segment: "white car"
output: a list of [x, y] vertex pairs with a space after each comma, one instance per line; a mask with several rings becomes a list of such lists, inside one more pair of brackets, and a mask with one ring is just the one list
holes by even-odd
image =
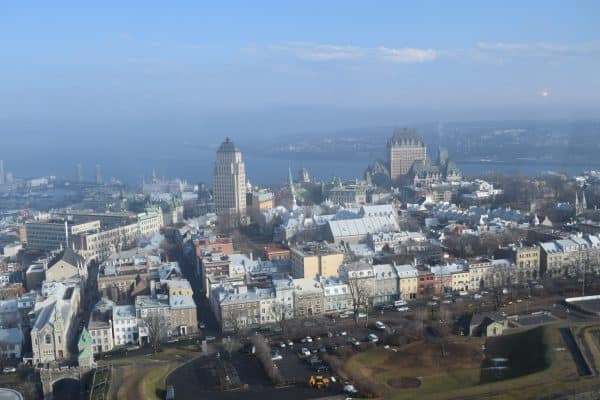
[[301, 351], [301, 355], [304, 356], [310, 356], [311, 354], [310, 350], [307, 348], [302, 348]]
[[373, 343], [377, 343], [379, 339], [378, 338], [375, 334], [370, 333], [367, 337], [367, 340]]
[[274, 361], [278, 360], [282, 360], [283, 358], [281, 354], [277, 353], [274, 353], [271, 355], [271, 359]]
[[293, 347], [293, 342], [290, 340], [288, 340], [287, 344], [289, 347]]
[[301, 342], [304, 343], [312, 343], [313, 340], [312, 339], [310, 336], [306, 336], [308, 337], [302, 338]]
[[405, 306], [406, 307], [398, 307], [396, 310], [399, 312], [405, 312], [410, 310], [410, 308]]
[[16, 368], [14, 367], [6, 367], [4, 368], [3, 369], [3, 373], [12, 373], [16, 372]]
[[367, 314], [365, 313], [359, 313], [358, 316], [360, 318], [366, 318], [367, 316]]
[[376, 321], [374, 325], [376, 329], [381, 330], [385, 330], [386, 328], [385, 324], [384, 324], [380, 321]]
[[351, 384], [346, 384], [343, 388], [344, 392], [351, 394], [355, 394], [358, 392], [355, 387]]
[[286, 343], [285, 342], [281, 342], [279, 345], [280, 348], [284, 348], [286, 347]]
[[346, 336], [347, 334], [347, 332], [345, 331], [343, 331], [341, 332], [340, 333], [341, 336]]
[[206, 336], [205, 339], [207, 341], [212, 341], [216, 339], [216, 337], [214, 336]]

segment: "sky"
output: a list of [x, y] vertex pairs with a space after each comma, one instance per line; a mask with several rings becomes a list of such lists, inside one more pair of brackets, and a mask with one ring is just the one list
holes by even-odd
[[26, 146], [42, 151], [58, 146], [111, 148], [121, 143], [156, 143], [174, 138], [216, 142], [226, 134], [241, 140], [306, 131], [401, 124], [413, 121], [505, 119], [599, 118], [600, 110], [600, 1], [376, 1], [242, 1], [236, 2], [168, 1], [37, 2], [5, 0], [0, 5], [0, 138], [10, 151]]

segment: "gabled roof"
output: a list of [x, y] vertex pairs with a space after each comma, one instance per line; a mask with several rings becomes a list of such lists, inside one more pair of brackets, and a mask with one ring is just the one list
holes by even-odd
[[50, 268], [60, 261], [63, 261], [78, 268], [85, 266], [85, 259], [74, 251], [72, 248], [67, 248], [64, 250], [48, 264], [48, 269]]

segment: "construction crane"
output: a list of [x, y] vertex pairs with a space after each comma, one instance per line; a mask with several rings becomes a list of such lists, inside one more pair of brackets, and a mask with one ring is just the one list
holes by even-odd
[[311, 387], [319, 389], [328, 387], [329, 383], [330, 383], [330, 379], [321, 375], [312, 375], [309, 380], [309, 384]]

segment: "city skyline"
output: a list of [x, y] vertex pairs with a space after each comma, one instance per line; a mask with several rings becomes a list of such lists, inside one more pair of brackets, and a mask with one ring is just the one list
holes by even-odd
[[108, 151], [113, 140], [135, 143], [161, 141], [167, 136], [185, 141], [192, 137], [209, 138], [216, 131], [221, 135], [274, 137], [282, 132], [316, 131], [323, 128], [344, 129], [356, 126], [406, 125], [418, 121], [500, 119], [599, 118], [600, 84], [594, 75], [600, 60], [600, 31], [593, 16], [598, 14], [598, 2], [578, 2], [576, 7], [561, 2], [507, 2], [496, 5], [467, 2], [448, 4], [437, 2], [407, 5], [384, 2], [375, 8], [355, 2], [309, 3], [291, 6], [269, 1], [251, 7], [237, 1], [219, 6], [177, 2], [172, 13], [158, 6], [146, 6], [143, 12], [108, 2], [101, 7], [83, 7], [71, 2], [60, 2], [48, 8], [6, 4], [0, 17], [0, 42], [4, 50], [0, 79], [0, 106], [3, 110], [0, 128], [8, 134], [4, 145], [13, 150], [27, 144], [50, 150], [63, 144], [79, 150], [83, 139]]

